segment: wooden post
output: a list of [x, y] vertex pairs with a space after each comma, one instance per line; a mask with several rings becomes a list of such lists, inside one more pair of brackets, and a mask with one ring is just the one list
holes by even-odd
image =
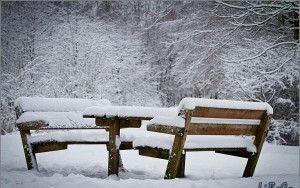
[[267, 135], [268, 130], [271, 120], [271, 115], [268, 115], [265, 113], [257, 130], [257, 133], [255, 137], [254, 144], [256, 147], [256, 153], [248, 159], [245, 170], [244, 169], [243, 177], [252, 177], [254, 173], [258, 160], [260, 155], [263, 144]]
[[186, 152], [182, 153], [179, 164], [179, 167], [178, 168], [176, 177], [179, 178], [184, 178], [185, 176], [185, 164], [186, 156]]
[[[119, 172], [120, 170], [124, 171], [124, 168], [121, 156], [120, 152], [119, 155]], [[106, 144], [106, 148], [108, 152], [109, 150], [109, 144]]]
[[20, 134], [22, 142], [24, 152], [27, 166], [28, 170], [35, 169], [33, 170], [38, 170], [38, 167], [35, 154], [29, 142], [28, 137], [30, 137], [30, 130], [20, 130]]
[[164, 179], [173, 179], [176, 177], [179, 166], [180, 160], [183, 153], [185, 141], [186, 139], [188, 129], [190, 124], [192, 113], [193, 112], [189, 111], [185, 113], [185, 128], [183, 132], [175, 134], [175, 138], [173, 143], [172, 150], [170, 154], [166, 171]]
[[109, 149], [108, 168], [108, 176], [111, 175], [118, 175], [119, 161], [119, 154], [120, 156], [119, 149], [119, 145], [117, 146], [118, 143], [117, 138], [119, 139], [120, 131], [120, 121], [117, 117], [114, 121], [114, 122], [109, 128]]

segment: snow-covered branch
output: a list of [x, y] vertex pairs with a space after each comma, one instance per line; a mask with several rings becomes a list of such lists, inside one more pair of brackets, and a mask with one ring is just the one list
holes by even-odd
[[241, 59], [227, 59], [220, 57], [218, 58], [225, 62], [229, 63], [240, 62], [252, 60], [257, 58], [261, 56], [270, 50], [279, 46], [284, 45], [294, 45], [298, 46], [300, 44], [296, 42], [282, 42], [275, 44], [271, 46], [270, 46], [262, 51], [256, 55], [249, 57]]

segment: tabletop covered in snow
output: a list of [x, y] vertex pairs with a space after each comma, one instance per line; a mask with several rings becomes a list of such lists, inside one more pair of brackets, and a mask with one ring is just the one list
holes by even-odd
[[168, 116], [172, 116], [177, 115], [178, 111], [177, 108], [167, 108], [151, 107], [131, 106], [114, 106], [100, 107], [94, 106], [96, 107], [90, 107], [85, 110], [83, 114], [84, 116], [101, 117], [125, 117], [123, 118], [130, 117], [134, 117], [146, 119], [150, 119], [154, 117], [159, 115]]

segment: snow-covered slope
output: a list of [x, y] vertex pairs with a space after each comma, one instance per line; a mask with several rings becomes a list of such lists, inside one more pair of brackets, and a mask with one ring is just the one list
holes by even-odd
[[264, 185], [270, 182], [275, 182], [278, 186], [285, 182], [294, 188], [299, 187], [299, 147], [279, 146], [265, 144], [253, 178], [241, 178], [242, 173], [246, 163], [246, 159], [207, 152], [195, 152], [187, 153], [186, 178], [182, 179], [168, 180], [163, 180], [164, 171], [166, 167], [167, 161], [148, 157], [139, 156], [137, 150], [121, 151], [124, 165], [126, 170], [120, 173], [120, 177], [107, 177], [107, 152], [105, 146], [93, 145], [75, 145], [69, 146], [67, 150], [37, 154], [40, 172], [27, 171], [19, 133], [12, 133], [1, 137], [1, 188], [30, 188], [34, 187], [43, 188], [53, 187], [60, 188], [73, 187], [71, 188], [94, 187], [120, 187], [124, 188], [139, 187], [170, 187], [174, 188], [185, 187], [209, 187], [214, 188], [218, 187], [227, 188], [233, 188], [234, 187], [247, 188], [257, 187], [261, 181]]

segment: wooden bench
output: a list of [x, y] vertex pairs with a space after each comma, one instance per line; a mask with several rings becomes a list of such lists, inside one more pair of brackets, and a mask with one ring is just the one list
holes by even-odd
[[[185, 168], [185, 152], [196, 151], [214, 151], [218, 153], [247, 158], [248, 161], [242, 177], [249, 177], [253, 176], [259, 157], [270, 123], [273, 110], [267, 103], [221, 100], [189, 98], [184, 98], [180, 103], [178, 109], [178, 116], [171, 117], [163, 116], [158, 116], [149, 121], [147, 128], [148, 131], [176, 135], [172, 137], [163, 135], [158, 135], [154, 137], [143, 138], [139, 140], [134, 141], [133, 146], [139, 150], [139, 154], [146, 156], [167, 159], [168, 163], [165, 175], [165, 179], [172, 179], [176, 177], [183, 177]], [[254, 141], [250, 138], [254, 137]]]
[[[95, 119], [84, 119], [82, 116], [83, 111], [88, 107], [95, 106], [109, 106], [111, 105], [109, 101], [105, 99], [96, 101], [87, 99], [77, 99], [55, 98], [25, 97], [20, 97], [15, 102], [17, 119], [16, 124], [20, 132], [22, 142], [28, 170], [33, 169], [38, 170], [38, 167], [35, 154], [37, 153], [61, 150], [67, 149], [67, 146], [71, 144], [105, 144], [108, 146], [109, 143], [108, 134], [105, 129], [109, 126], [96, 126]], [[132, 149], [132, 141], [123, 139], [121, 134], [121, 142], [120, 149]]]

